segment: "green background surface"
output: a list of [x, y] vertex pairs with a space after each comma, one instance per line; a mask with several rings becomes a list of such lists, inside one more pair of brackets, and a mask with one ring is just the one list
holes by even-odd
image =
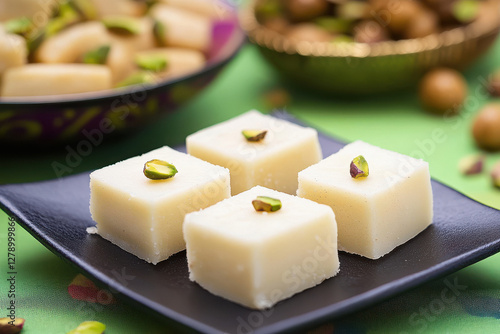
[[[290, 97], [286, 110], [317, 129], [347, 142], [359, 139], [406, 154], [424, 157], [430, 164], [433, 177], [477, 200], [500, 209], [500, 190], [493, 188], [487, 173], [466, 178], [457, 171], [457, 162], [466, 154], [478, 152], [470, 136], [471, 123], [479, 107], [493, 99], [485, 96], [481, 81], [495, 68], [500, 66], [500, 41], [492, 50], [465, 72], [470, 91], [461, 115], [448, 119], [428, 114], [421, 109], [415, 91], [398, 92], [377, 97], [354, 99], [336, 99], [316, 95], [284, 82], [263, 60], [254, 46], [247, 45], [216, 81], [196, 98], [174, 113], [136, 133], [117, 139], [106, 139], [103, 144], [95, 148], [71, 173], [92, 170], [164, 145], [175, 145], [183, 142], [187, 134], [252, 109], [270, 112], [269, 104], [264, 96], [271, 90], [286, 90]], [[489, 333], [498, 332], [500, 327], [500, 253], [444, 278], [431, 282], [372, 307], [327, 324], [311, 333]], [[121, 302], [107, 306], [72, 299], [67, 292], [67, 286], [78, 273], [76, 269], [50, 252], [17, 225], [17, 315], [26, 319], [24, 333], [65, 333], [85, 320], [99, 320], [108, 326], [106, 333], [170, 333], [169, 329], [147, 313]], [[55, 162], [64, 163], [67, 152], [65, 148], [49, 152], [22, 154], [1, 154], [0, 159], [0, 184], [37, 181], [57, 177], [51, 165]], [[0, 211], [0, 238], [4, 256], [0, 261], [1, 312], [5, 313], [6, 292], [6, 240], [8, 216]], [[464, 287], [453, 301], [443, 302], [441, 295], [448, 283], [455, 281]], [[500, 159], [499, 153], [487, 155], [487, 168]]]

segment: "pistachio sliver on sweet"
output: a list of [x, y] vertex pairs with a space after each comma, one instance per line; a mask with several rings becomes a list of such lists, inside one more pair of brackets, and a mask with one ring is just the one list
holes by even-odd
[[92, 3], [91, 1], [87, 0], [73, 0], [69, 1], [69, 3], [81, 16], [87, 20], [94, 20], [98, 17], [98, 13], [96, 8]]
[[500, 161], [494, 165], [494, 166], [491, 173], [491, 178], [493, 186], [500, 189]]
[[104, 45], [94, 50], [92, 50], [83, 55], [83, 62], [86, 64], [105, 64], [107, 61], [108, 56], [110, 49], [110, 45]]
[[138, 56], [135, 58], [135, 62], [138, 67], [144, 70], [156, 72], [158, 72], [162, 71], [166, 69], [168, 64], [167, 60], [164, 56], [151, 54], [149, 55], [144, 55]]
[[155, 20], [153, 26], [153, 34], [155, 38], [157, 43], [161, 46], [165, 46], [166, 34], [166, 32], [167, 28], [165, 24], [157, 20]]
[[362, 178], [366, 178], [369, 174], [369, 169], [368, 164], [365, 158], [361, 155], [359, 155], [352, 160], [350, 166], [350, 173], [351, 177], [355, 179]]
[[479, 14], [480, 6], [479, 1], [473, 0], [459, 0], [452, 4], [452, 13], [454, 18], [458, 21], [462, 23], [469, 23], [475, 20]]
[[252, 201], [252, 204], [255, 210], [259, 212], [273, 212], [277, 211], [281, 209], [282, 205], [281, 201], [278, 199], [273, 198], [265, 196], [257, 196], [257, 198]]
[[256, 142], [260, 141], [264, 139], [267, 133], [267, 130], [243, 130], [242, 133], [246, 140], [252, 142]]
[[20, 35], [24, 37], [28, 36], [30, 32], [34, 29], [34, 26], [31, 20], [26, 17], [21, 17], [21, 18], [9, 20], [10, 21], [5, 22], [4, 27], [5, 31], [9, 33], [14, 34]]
[[149, 161], [144, 164], [143, 172], [146, 177], [153, 180], [163, 180], [171, 178], [178, 172], [175, 166], [165, 161], [157, 159], [154, 159]]
[[137, 19], [128, 17], [117, 16], [115, 17], [108, 17], [101, 20], [108, 30], [114, 33], [122, 35], [136, 35], [140, 33], [140, 23]]

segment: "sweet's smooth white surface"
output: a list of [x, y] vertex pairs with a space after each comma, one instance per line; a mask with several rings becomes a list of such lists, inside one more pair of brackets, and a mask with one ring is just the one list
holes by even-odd
[[[334, 215], [330, 207], [263, 187], [258, 186], [206, 209], [186, 215], [184, 229], [187, 247], [187, 256], [191, 279], [212, 293], [248, 307], [258, 309], [268, 308], [278, 302], [306, 289], [310, 288], [335, 275], [339, 269], [339, 263], [337, 251], [337, 230]], [[255, 211], [251, 201], [258, 196], [267, 196], [281, 200], [283, 206], [279, 211], [267, 213]]]
[[[432, 223], [433, 211], [433, 202], [428, 163], [414, 158], [380, 148], [361, 141], [357, 141], [346, 146], [338, 152], [299, 173], [299, 183], [298, 196], [310, 199], [330, 206], [335, 213], [338, 225], [339, 237], [339, 250], [357, 254], [373, 259], [379, 258], [414, 237]], [[351, 160], [359, 155], [363, 155], [369, 164], [369, 177], [360, 179], [352, 179], [349, 170]]]

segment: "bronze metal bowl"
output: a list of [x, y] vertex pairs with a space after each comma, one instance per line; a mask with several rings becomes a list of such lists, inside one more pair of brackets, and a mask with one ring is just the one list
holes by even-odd
[[446, 66], [461, 70], [468, 66], [489, 48], [495, 40], [500, 30], [500, 1], [490, 0], [493, 10], [487, 15], [480, 16], [477, 20], [465, 26], [420, 38], [394, 41], [387, 41], [370, 44], [362, 43], [340, 43], [297, 41], [288, 39], [283, 35], [260, 24], [256, 18], [254, 8], [257, 0], [252, 0], [247, 7], [240, 11], [240, 23], [252, 42], [258, 46], [263, 56], [287, 78], [315, 90], [344, 95], [363, 95], [394, 91], [410, 87], [416, 83], [425, 71], [436, 66]]

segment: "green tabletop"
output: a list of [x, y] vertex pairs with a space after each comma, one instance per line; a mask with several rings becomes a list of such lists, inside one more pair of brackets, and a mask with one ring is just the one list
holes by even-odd
[[[189, 133], [252, 109], [270, 112], [269, 91], [288, 98], [285, 109], [300, 119], [324, 132], [347, 142], [360, 139], [376, 145], [410, 155], [422, 157], [430, 163], [432, 176], [477, 200], [500, 209], [500, 190], [493, 188], [487, 174], [469, 177], [462, 176], [457, 169], [458, 160], [466, 154], [478, 152], [470, 136], [471, 122], [479, 107], [492, 100], [485, 96], [481, 83], [491, 70], [500, 65], [500, 39], [494, 48], [465, 73], [470, 89], [462, 115], [446, 119], [426, 113], [421, 109], [414, 90], [389, 94], [379, 97], [352, 99], [330, 98], [316, 95], [282, 81], [275, 71], [262, 59], [254, 46], [247, 45], [211, 86], [189, 103], [174, 113], [136, 133], [115, 139], [107, 139], [72, 169], [71, 173], [92, 170], [164, 145], [180, 144]], [[459, 333], [491, 333], [500, 331], [500, 253], [489, 258], [446, 277], [429, 283], [379, 304], [312, 330], [311, 333]], [[151, 315], [121, 301], [97, 303], [75, 299], [68, 292], [68, 285], [79, 275], [76, 269], [53, 254], [17, 225], [16, 252], [17, 279], [16, 284], [16, 315], [26, 319], [24, 334], [43, 333], [65, 333], [85, 320], [96, 320], [107, 324], [106, 333], [168, 333], [172, 332]], [[0, 157], [0, 184], [52, 179], [58, 176], [53, 168], [55, 162], [65, 163], [67, 147], [56, 151], [18, 155], [4, 154]], [[1, 317], [7, 316], [6, 306], [8, 285], [6, 251], [9, 217], [0, 210], [0, 237], [4, 255], [1, 261], [0, 282]], [[451, 283], [456, 285], [455, 298], [443, 298], [443, 292]], [[500, 157], [498, 153], [488, 155], [487, 166], [491, 167]]]

